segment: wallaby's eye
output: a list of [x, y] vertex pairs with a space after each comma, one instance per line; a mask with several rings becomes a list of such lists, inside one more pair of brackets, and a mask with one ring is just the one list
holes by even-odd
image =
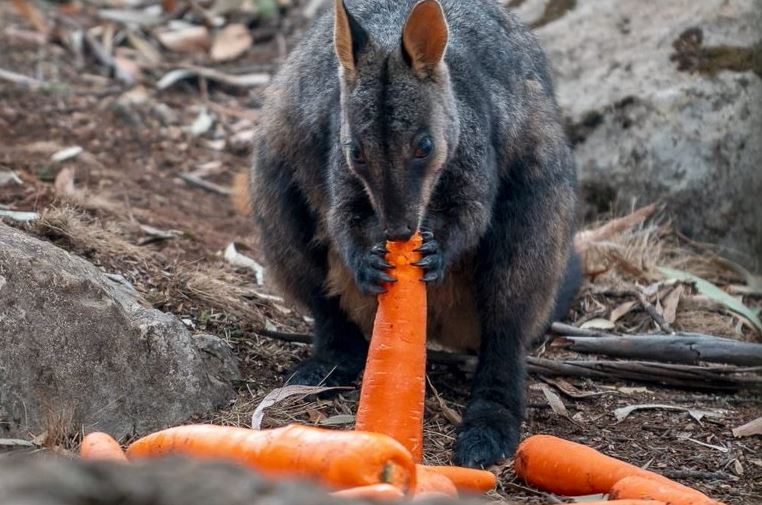
[[351, 161], [356, 164], [365, 164], [365, 158], [363, 150], [361, 146], [356, 142], [351, 142], [349, 146], [349, 153]]
[[431, 136], [424, 136], [418, 140], [416, 145], [414, 154], [415, 158], [420, 159], [425, 159], [430, 155], [433, 150], [434, 145]]

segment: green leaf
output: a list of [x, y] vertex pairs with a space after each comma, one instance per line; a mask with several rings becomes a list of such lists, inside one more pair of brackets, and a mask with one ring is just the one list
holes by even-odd
[[744, 317], [750, 321], [762, 332], [762, 323], [757, 313], [745, 305], [738, 299], [730, 295], [712, 283], [702, 278], [687, 272], [666, 267], [658, 267], [659, 271], [664, 275], [668, 277], [687, 282], [693, 283], [698, 291], [717, 302], [722, 304], [732, 311]]
[[268, 20], [273, 18], [277, 14], [278, 8], [276, 0], [252, 0], [253, 5], [257, 14], [261, 19]]

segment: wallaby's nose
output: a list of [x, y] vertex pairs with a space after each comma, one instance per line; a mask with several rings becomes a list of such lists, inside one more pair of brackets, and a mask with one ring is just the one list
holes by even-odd
[[408, 225], [400, 225], [402, 226], [390, 227], [385, 229], [386, 239], [390, 241], [406, 241], [412, 237], [413, 233], [412, 228]]

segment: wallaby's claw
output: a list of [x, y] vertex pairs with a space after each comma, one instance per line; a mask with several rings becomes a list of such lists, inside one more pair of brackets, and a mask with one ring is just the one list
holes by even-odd
[[444, 259], [443, 254], [438, 243], [434, 238], [433, 233], [424, 230], [421, 234], [423, 241], [422, 245], [415, 250], [423, 255], [422, 259], [413, 264], [420, 267], [424, 270], [423, 282], [437, 282], [441, 281], [444, 275]]
[[354, 274], [356, 283], [361, 292], [365, 294], [376, 295], [380, 294], [386, 291], [384, 284], [394, 282], [397, 280], [386, 272], [393, 268], [384, 258], [387, 251], [384, 243], [379, 243], [372, 247], [370, 251], [360, 257], [356, 265], [354, 265]]

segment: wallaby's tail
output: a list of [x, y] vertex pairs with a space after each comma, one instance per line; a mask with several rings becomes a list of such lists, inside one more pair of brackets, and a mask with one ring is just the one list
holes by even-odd
[[250, 172], [248, 169], [236, 173], [233, 179], [231, 197], [230, 195], [231, 202], [236, 212], [246, 216], [250, 215], [252, 210], [251, 205], [249, 186], [250, 180]]

